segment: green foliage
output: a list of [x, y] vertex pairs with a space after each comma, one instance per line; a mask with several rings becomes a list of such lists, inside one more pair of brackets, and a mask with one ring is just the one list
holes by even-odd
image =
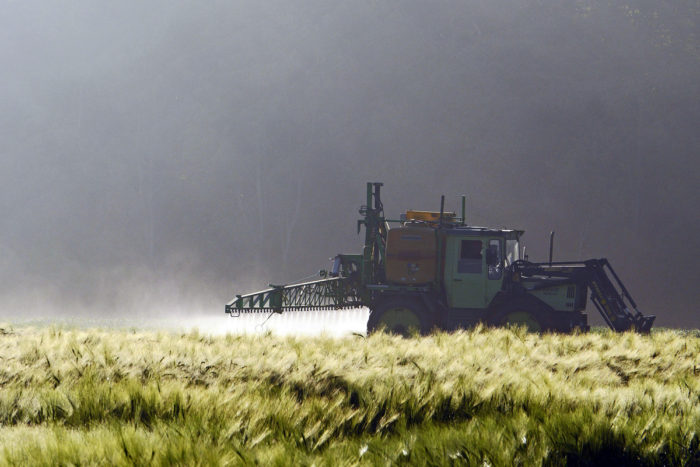
[[567, 465], [588, 464], [604, 458], [622, 465], [689, 464], [700, 463], [700, 338], [696, 332], [659, 331], [648, 335], [595, 332], [570, 336], [529, 334], [520, 329], [483, 329], [405, 339], [384, 335], [340, 339], [277, 337], [270, 335], [212, 337], [197, 333], [179, 334], [140, 331], [15, 328], [5, 327], [0, 339], [0, 463], [13, 465], [146, 464], [166, 465], [291, 464], [341, 465], [370, 464]]

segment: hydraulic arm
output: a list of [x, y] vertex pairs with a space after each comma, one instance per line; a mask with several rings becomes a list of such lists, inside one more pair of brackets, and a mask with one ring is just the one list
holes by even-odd
[[[645, 316], [638, 310], [636, 304], [606, 258], [575, 262], [533, 263], [519, 261], [514, 264], [514, 271], [524, 278], [535, 279], [539, 277], [555, 279], [578, 284], [589, 288], [591, 292], [591, 300], [609, 327], [615, 331], [622, 332], [633, 328], [641, 332], [649, 332], [655, 319], [653, 315]], [[535, 290], [552, 286], [552, 282], [544, 282], [541, 286], [535, 285], [527, 290]], [[611, 281], [608, 271], [615, 282]]]

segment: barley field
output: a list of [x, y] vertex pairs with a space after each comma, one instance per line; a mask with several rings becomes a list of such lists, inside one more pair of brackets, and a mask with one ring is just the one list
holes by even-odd
[[605, 461], [619, 465], [700, 465], [700, 331], [658, 330], [647, 336], [599, 331], [577, 335], [530, 334], [521, 329], [475, 329], [462, 332], [404, 339], [392, 336], [300, 337], [265, 334], [214, 336], [193, 332], [1, 325], [0, 330], [0, 464], [5, 465], [359, 465], [591, 465]]

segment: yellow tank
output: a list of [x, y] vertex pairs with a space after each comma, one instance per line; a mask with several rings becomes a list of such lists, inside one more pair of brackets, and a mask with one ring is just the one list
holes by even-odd
[[386, 281], [393, 284], [410, 284], [414, 285], [431, 283], [434, 279], [436, 268], [436, 230], [423, 226], [403, 226], [388, 230], [386, 250]]
[[[439, 222], [440, 218], [440, 212], [427, 211], [423, 211], [407, 210], [406, 213], [406, 220], [409, 221], [413, 220], [416, 221], [435, 222]], [[456, 218], [456, 214], [453, 212], [443, 212], [443, 220], [446, 222], [451, 222]]]

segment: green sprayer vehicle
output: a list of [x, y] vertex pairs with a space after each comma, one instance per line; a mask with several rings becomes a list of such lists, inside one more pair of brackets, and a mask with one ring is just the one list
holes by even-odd
[[367, 202], [359, 210], [362, 217], [357, 223], [358, 233], [365, 228], [365, 241], [362, 254], [337, 254], [329, 271], [321, 271], [319, 280], [287, 285], [272, 285], [266, 290], [237, 296], [225, 306], [225, 312], [237, 317], [242, 313], [296, 311], [369, 307], [367, 331], [383, 330], [406, 335], [412, 332], [428, 333], [435, 328], [449, 330], [470, 327], [478, 323], [496, 326], [513, 324], [526, 326], [529, 330], [566, 332], [589, 329], [585, 308], [589, 297], [610, 328], [620, 332], [632, 329], [648, 333], [656, 316], [644, 316], [606, 259], [565, 262], [552, 262], [552, 239], [550, 235], [550, 259], [545, 263], [531, 262], [521, 255], [520, 240], [523, 230], [493, 229], [467, 225], [465, 218], [465, 200], [463, 196], [461, 218], [453, 212], [445, 212], [443, 195], [440, 211], [408, 211], [397, 220], [385, 219], [380, 194], [382, 183], [367, 183]]

